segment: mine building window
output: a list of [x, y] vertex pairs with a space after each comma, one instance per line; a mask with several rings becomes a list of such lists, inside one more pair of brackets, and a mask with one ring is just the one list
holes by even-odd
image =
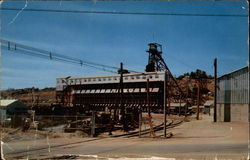
[[142, 79], [146, 79], [146, 76], [143, 76]]
[[155, 78], [159, 78], [159, 75], [155, 75]]
[[99, 78], [98, 81], [101, 81], [101, 78]]
[[154, 76], [149, 76], [150, 79], [154, 78], [152, 77]]
[[112, 78], [115, 80], [117, 80], [117, 77]]
[[123, 78], [126, 80], [128, 80], [128, 77]]
[[85, 80], [84, 78], [84, 82], [87, 82], [86, 78]]
[[140, 79], [140, 76], [136, 76], [136, 79]]
[[109, 81], [111, 81], [111, 78], [108, 78]]
[[96, 79], [93, 79], [93, 81], [96, 81]]
[[134, 79], [133, 75], [132, 77], [131, 75], [131, 79]]
[[88, 82], [92, 81], [90, 80], [92, 79], [88, 79]]
[[106, 81], [106, 78], [103, 78], [103, 81]]

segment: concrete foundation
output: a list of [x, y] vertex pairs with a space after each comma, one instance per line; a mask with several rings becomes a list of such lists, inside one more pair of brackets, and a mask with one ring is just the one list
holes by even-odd
[[[236, 122], [234, 121], [248, 122], [249, 120], [249, 108], [248, 104], [217, 104], [217, 121], [220, 122]], [[224, 108], [228, 107], [227, 108], [227, 109]]]

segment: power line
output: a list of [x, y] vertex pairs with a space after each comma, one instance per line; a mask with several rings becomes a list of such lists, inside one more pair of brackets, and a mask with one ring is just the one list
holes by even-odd
[[[67, 56], [60, 54], [50, 52], [42, 49], [36, 48], [18, 43], [15, 42], [2, 39], [0, 39], [2, 49], [18, 52], [21, 54], [23, 54], [31, 56], [53, 60], [58, 61], [74, 64], [82, 66], [86, 66], [100, 70], [113, 73], [117, 73], [117, 72], [120, 68], [102, 64], [94, 63], [96, 62], [91, 62], [73, 57]], [[127, 70], [130, 72], [135, 72], [137, 71]]]
[[191, 64], [186, 63], [179, 59], [173, 56], [169, 55], [167, 56], [170, 58], [171, 58], [177, 62], [181, 64], [186, 66], [187, 67], [191, 69], [195, 68], [196, 67], [189, 65]]
[[[245, 2], [245, 0], [169, 0], [167, 1], [178, 2], [200, 2], [205, 1], [210, 2], [208, 1], [213, 2], [217, 2], [215, 1], [219, 2], [222, 1], [220, 2], [225, 2], [229, 1], [234, 2]], [[138, 2], [152, 2], [152, 0], [127, 0], [125, 1], [133, 2], [137, 1]], [[108, 2], [106, 1], [115, 2], [121, 2], [121, 0], [98, 0], [98, 2]], [[89, 0], [63, 0], [61, 1], [68, 2], [77, 1], [80, 2], [78, 1], [83, 2], [81, 1], [89, 2]], [[5, 2], [10, 1], [8, 2], [14, 1], [18, 1], [16, 0], [5, 0]], [[55, 2], [55, 0], [42, 0], [45, 1], [49, 2], [50, 1]], [[167, 0], [157, 0], [160, 1], [164, 2]], [[31, 0], [34, 1], [42, 1], [40, 0]]]
[[[114, 11], [97, 11], [79, 10], [67, 10], [49, 9], [37, 9], [27, 8], [22, 11], [40, 12], [46, 12], [65, 13], [69, 13], [88, 14], [104, 14], [123, 15], [143, 15], [162, 16], [191, 16], [202, 17], [206, 16], [217, 17], [248, 17], [248, 15], [246, 14], [208, 14], [190, 13], [164, 13], [158, 12], [160, 13], [146, 12], [132, 12]], [[21, 10], [22, 9], [16, 8], [6, 8], [4, 7], [0, 9], [0, 10], [17, 11]]]
[[[87, 63], [93, 65], [95, 65], [107, 68], [115, 69], [119, 69], [120, 68], [116, 67], [100, 64], [83, 60], [77, 58], [66, 56], [61, 54], [53, 53], [52, 52], [37, 48], [36, 48], [29, 46], [14, 42], [2, 39], [0, 39], [1, 42], [4, 42], [4, 44], [8, 45], [9, 50], [12, 49], [16, 50], [18, 46], [19, 50], [21, 48], [26, 50], [35, 52], [35, 53], [44, 55], [44, 56], [52, 58], [52, 57], [55, 58], [65, 59], [75, 62], [79, 64], [83, 63]], [[15, 48], [10, 48], [13, 47]]]
[[[68, 59], [64, 59], [59, 57], [56, 57], [52, 55], [50, 59], [50, 56], [49, 55], [45, 55], [30, 51], [19, 48], [17, 48], [19, 49], [14, 51], [17, 52], [17, 50], [20, 54], [24, 54], [30, 56], [37, 57], [41, 58], [48, 59], [56, 61], [68, 63], [77, 65], [86, 66], [96, 69], [112, 73], [118, 73], [113, 70], [108, 69], [95, 66], [90, 65], [85, 63], [81, 65], [80, 63], [76, 61], [72, 61]], [[2, 49], [9, 50], [9, 48], [7, 46], [3, 45], [2, 44]], [[13, 49], [10, 50], [13, 51]]]

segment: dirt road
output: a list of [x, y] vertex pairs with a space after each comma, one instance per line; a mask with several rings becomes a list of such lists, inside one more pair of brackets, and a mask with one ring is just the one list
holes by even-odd
[[223, 123], [213, 123], [210, 116], [203, 115], [201, 120], [192, 120], [172, 129], [169, 129], [168, 132], [172, 132], [174, 136], [168, 139], [158, 138], [73, 138], [66, 138], [44, 139], [33, 141], [28, 141], [9, 143], [4, 146], [4, 151], [6, 158], [36, 158], [49, 157], [67, 155], [76, 155], [80, 159], [86, 159], [86, 155], [88, 155], [87, 159], [95, 158], [99, 159], [106, 158], [120, 158], [125, 157], [134, 159], [137, 158], [145, 158], [150, 159], [158, 157], [177, 159], [242, 159], [247, 159], [249, 151], [248, 146], [248, 123], [239, 122]]

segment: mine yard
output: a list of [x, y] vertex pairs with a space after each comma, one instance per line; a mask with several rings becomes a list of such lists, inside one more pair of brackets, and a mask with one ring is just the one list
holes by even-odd
[[203, 114], [201, 120], [197, 121], [194, 116], [189, 117], [188, 120], [183, 117], [173, 117], [175, 124], [170, 124], [173, 122], [168, 118], [167, 131], [168, 135], [173, 134], [166, 139], [163, 136], [163, 130], [156, 130], [154, 139], [150, 135], [150, 134], [143, 130], [140, 139], [138, 136], [138, 132], [134, 131], [126, 133], [118, 132], [114, 132], [112, 136], [109, 136], [108, 133], [92, 138], [81, 134], [81, 132], [73, 133], [63, 133], [31, 131], [26, 132], [16, 131], [9, 131], [9, 135], [4, 139], [5, 143], [3, 143], [5, 156], [6, 159], [137, 159], [183, 159], [238, 159], [247, 159], [248, 153], [248, 123], [240, 122], [228, 123], [217, 123], [211, 122], [211, 116]]
[[[248, 130], [247, 113], [244, 105], [237, 109], [232, 105], [232, 114], [228, 109], [228, 103], [223, 108], [223, 100], [229, 93], [222, 90], [223, 82], [223, 76], [218, 79], [216, 73], [217, 63], [214, 59], [215, 76], [207, 76], [205, 72], [201, 70], [177, 78], [173, 76], [162, 57], [162, 46], [157, 43], [149, 43], [148, 53], [149, 57], [145, 72], [134, 72], [123, 68], [123, 62], [116, 74], [93, 76], [73, 77], [69, 76], [56, 78], [56, 87], [43, 89], [29, 88], [16, 90], [12, 89], [3, 91], [2, 96], [7, 98], [1, 100], [1, 104], [4, 108], [1, 115], [1, 135], [2, 139], [1, 154], [4, 159], [172, 159], [237, 159], [246, 160], [249, 156], [248, 139], [249, 134]], [[248, 73], [247, 67], [231, 73], [237, 76]], [[231, 94], [242, 94], [241, 100], [236, 98], [232, 100], [242, 103], [246, 97], [244, 91]], [[241, 82], [247, 84], [246, 79]], [[219, 85], [221, 89], [217, 90]]]

